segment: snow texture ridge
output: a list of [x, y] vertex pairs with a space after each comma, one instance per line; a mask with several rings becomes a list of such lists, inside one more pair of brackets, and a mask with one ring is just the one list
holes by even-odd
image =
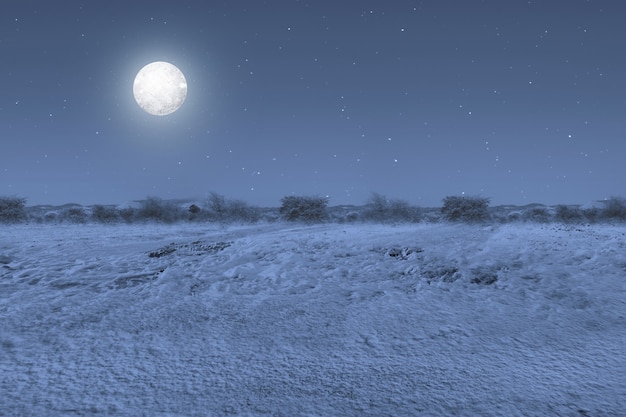
[[441, 224], [391, 225], [307, 225], [279, 224], [232, 227], [180, 225], [19, 225], [0, 228], [0, 416], [116, 416], [329, 415], [380, 416], [417, 415], [572, 416], [619, 416], [626, 408], [626, 227], [538, 225], [473, 226]]

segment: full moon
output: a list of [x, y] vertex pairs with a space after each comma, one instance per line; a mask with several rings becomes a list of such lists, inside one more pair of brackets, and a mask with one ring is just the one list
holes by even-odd
[[157, 61], [144, 66], [137, 74], [134, 80], [133, 89], [134, 97], [137, 103], [143, 110], [152, 115], [163, 116], [173, 113], [181, 107], [187, 95], [187, 83], [183, 74], [177, 67], [170, 63], [161, 61]]

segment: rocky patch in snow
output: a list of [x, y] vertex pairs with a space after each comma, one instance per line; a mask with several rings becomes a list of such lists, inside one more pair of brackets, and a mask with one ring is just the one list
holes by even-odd
[[195, 241], [191, 243], [172, 243], [153, 251], [149, 252], [148, 256], [152, 258], [159, 258], [177, 252], [188, 255], [197, 255], [217, 253], [231, 246], [232, 242], [219, 242], [212, 244], [207, 244], [202, 241]]

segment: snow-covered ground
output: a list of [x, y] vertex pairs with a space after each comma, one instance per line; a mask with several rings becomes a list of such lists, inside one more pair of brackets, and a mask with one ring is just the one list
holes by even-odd
[[503, 225], [499, 226], [424, 224], [406, 226], [277, 224], [230, 227], [181, 224], [177, 225], [17, 225], [0, 227], [0, 416], [219, 416], [223, 415], [330, 416], [388, 416], [413, 415], [442, 416], [623, 416], [626, 412], [626, 226]]

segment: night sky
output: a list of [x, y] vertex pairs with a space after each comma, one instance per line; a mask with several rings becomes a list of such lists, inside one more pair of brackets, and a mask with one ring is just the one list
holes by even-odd
[[[0, 7], [0, 194], [27, 197], [27, 204], [122, 204], [149, 196], [202, 199], [211, 191], [262, 206], [279, 206], [281, 197], [292, 194], [330, 196], [330, 204], [364, 204], [373, 191], [422, 206], [440, 206], [445, 195], [479, 195], [491, 198], [492, 204], [584, 203], [626, 193], [626, 2], [619, 0], [476, 0], [374, 1], [370, 0], [96, 1], [2, 0]], [[149, 116], [134, 102], [133, 79], [141, 67], [159, 59], [178, 66], [187, 77], [188, 96], [180, 110], [168, 116]]]

